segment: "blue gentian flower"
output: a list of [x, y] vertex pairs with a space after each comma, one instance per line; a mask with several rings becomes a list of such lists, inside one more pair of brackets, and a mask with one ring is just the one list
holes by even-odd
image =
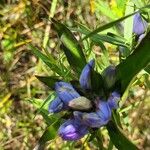
[[58, 97], [57, 97], [50, 103], [49, 108], [49, 112], [52, 113], [56, 113], [62, 111], [64, 108], [64, 104], [62, 100]]
[[111, 110], [109, 106], [109, 103], [107, 101], [99, 100], [96, 105], [96, 109], [95, 112], [88, 113], [75, 111], [74, 114], [75, 118], [76, 118], [82, 122], [89, 127], [96, 128], [98, 128], [104, 125], [106, 125], [111, 118]]
[[56, 82], [55, 87], [56, 92], [58, 96], [64, 103], [65, 104], [67, 105], [69, 102], [71, 100], [75, 98], [81, 97], [80, 96], [73, 87], [70, 83], [62, 82]]
[[133, 23], [133, 33], [134, 33], [138, 36], [139, 36], [145, 33], [146, 29], [147, 31], [148, 23], [141, 17], [140, 13], [136, 13], [134, 16]]
[[[116, 109], [118, 105], [118, 102], [120, 98], [120, 96], [117, 92], [113, 92], [110, 96], [106, 102], [106, 100], [102, 100], [100, 97], [92, 98], [92, 100], [91, 100], [86, 97], [85, 96], [90, 89], [92, 92], [91, 85], [91, 74], [94, 68], [95, 63], [92, 59], [83, 69], [79, 79], [80, 85], [83, 90], [85, 94], [84, 96], [79, 94], [75, 89], [70, 83], [62, 82], [56, 82], [55, 87], [55, 89], [57, 96], [50, 104], [49, 107], [49, 112], [53, 113], [57, 113], [64, 110], [69, 110], [73, 111], [72, 119], [67, 120], [67, 121], [60, 126], [59, 131], [59, 135], [65, 140], [77, 140], [83, 137], [84, 135], [88, 133], [88, 128], [98, 128], [107, 124], [111, 118], [111, 114], [112, 109]], [[111, 67], [111, 68], [114, 73], [114, 68]], [[109, 73], [109, 71], [107, 71], [107, 76]]]
[[91, 74], [93, 67], [94, 69], [95, 62], [93, 58], [83, 69], [81, 74], [80, 77], [79, 81], [82, 88], [86, 90], [89, 89], [91, 89]]
[[88, 128], [78, 120], [76, 119], [70, 119], [68, 120], [63, 124], [60, 126], [58, 133], [64, 140], [77, 140], [81, 138], [88, 133]]

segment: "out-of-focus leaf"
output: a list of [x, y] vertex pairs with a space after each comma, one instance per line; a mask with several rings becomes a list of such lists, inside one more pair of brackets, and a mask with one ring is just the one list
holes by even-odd
[[121, 83], [121, 93], [125, 93], [124, 92], [130, 83], [131, 81], [136, 75], [138, 73], [148, 65], [149, 62], [150, 64], [150, 53], [149, 49], [150, 45], [150, 31], [139, 45], [129, 57], [127, 57], [127, 59], [122, 62], [116, 67], [117, 71], [117, 78]]
[[55, 13], [57, 4], [57, 0], [52, 0], [50, 12], [50, 17], [53, 17]]
[[125, 8], [127, 0], [116, 0], [117, 6], [118, 7], [122, 9], [123, 11]]
[[103, 14], [113, 20], [117, 18], [117, 17], [113, 12], [111, 8], [109, 6], [108, 2], [100, 0], [97, 0], [97, 2], [95, 2], [96, 9], [103, 13]]
[[32, 51], [38, 58], [42, 59], [43, 62], [52, 70], [58, 74], [61, 75], [61, 73], [62, 73], [60, 69], [56, 64], [56, 62], [53, 57], [48, 57], [44, 54], [37, 48], [31, 45], [29, 45], [29, 47]]
[[77, 74], [79, 76], [83, 68], [86, 64], [86, 60], [84, 54], [80, 45], [76, 38], [75, 38], [69, 29], [64, 25], [58, 22], [53, 19], [52, 18], [52, 22], [55, 30], [59, 36], [63, 46], [62, 47], [69, 63], [71, 67], [72, 67]]
[[54, 86], [56, 82], [60, 81], [61, 80], [57, 77], [49, 76], [36, 76], [36, 78], [42, 82], [50, 88], [50, 89], [54, 89]]
[[139, 8], [140, 8], [144, 6], [145, 5], [143, 1], [141, 0], [132, 0], [138, 9]]
[[122, 150], [138, 150], [138, 148], [125, 136], [119, 127], [117, 127], [117, 126], [114, 122], [110, 121], [107, 125], [107, 129], [111, 140], [117, 149]]
[[[125, 20], [124, 23], [124, 38], [127, 39], [130, 44], [132, 43], [132, 37], [133, 33], [132, 35], [133, 31], [133, 16], [131, 16]], [[133, 2], [129, 1], [126, 5], [125, 15], [126, 15], [130, 14], [134, 12], [134, 7]]]

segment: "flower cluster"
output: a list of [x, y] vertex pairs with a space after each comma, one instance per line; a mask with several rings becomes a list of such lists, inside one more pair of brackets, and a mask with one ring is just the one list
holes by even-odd
[[[56, 82], [55, 85], [55, 90], [57, 94], [57, 97], [50, 103], [49, 108], [49, 112], [52, 113], [57, 113], [64, 110], [67, 110], [72, 112], [72, 114], [71, 118], [61, 125], [58, 132], [61, 137], [65, 140], [77, 140], [81, 138], [86, 134], [88, 133], [88, 129], [91, 128], [98, 128], [103, 126], [106, 125], [111, 118], [112, 109], [116, 109], [117, 108], [117, 104], [120, 98], [120, 94], [116, 91], [112, 92], [107, 101], [103, 99], [99, 96], [95, 97], [91, 100], [92, 99], [87, 98], [86, 94], [81, 95], [70, 83], [62, 82]], [[95, 64], [94, 60], [91, 60], [83, 69], [79, 79], [80, 85], [84, 92], [84, 93], [88, 93], [91, 89], [91, 73], [94, 68]]]

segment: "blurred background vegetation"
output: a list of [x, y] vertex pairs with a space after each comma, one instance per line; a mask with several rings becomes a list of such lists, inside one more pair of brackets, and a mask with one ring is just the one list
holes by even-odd
[[[10, 0], [0, 0], [0, 78], [0, 150], [29, 150], [33, 149], [44, 130], [46, 126], [41, 115], [35, 115], [37, 111], [35, 107], [29, 102], [29, 99], [34, 97], [39, 98], [44, 100], [51, 91], [36, 79], [35, 75], [56, 75], [52, 71], [47, 69], [40, 60], [35, 57], [27, 45], [29, 43], [36, 46], [45, 53], [51, 53], [56, 59], [58, 64], [62, 70], [63, 75], [64, 59], [64, 54], [59, 50], [60, 42], [59, 42], [55, 32], [51, 29], [51, 22], [48, 20], [52, 17], [70, 27], [78, 39], [83, 35], [76, 33], [77, 25], [82, 24], [92, 30], [99, 26], [121, 17], [125, 15], [127, 4], [130, 6], [127, 0], [122, 1], [112, 0], [78, 0], [74, 1], [70, 0]], [[125, 104], [127, 107], [121, 111], [125, 119], [123, 120], [126, 125], [125, 130], [130, 139], [134, 140], [140, 149], [150, 149], [150, 117], [149, 88], [150, 84], [149, 77], [145, 72], [141, 72], [138, 76], [136, 82], [130, 91], [130, 95]], [[115, 64], [119, 63], [118, 51], [118, 47], [105, 42], [105, 45], [109, 53], [109, 62]], [[93, 46], [91, 42], [89, 46], [85, 41], [84, 48], [87, 55], [91, 50], [100, 60], [103, 56], [100, 47]], [[49, 145], [47, 145], [47, 149], [70, 149], [67, 147], [63, 146], [63, 142], [59, 139], [53, 142]], [[137, 7], [148, 4], [148, 0], [143, 1], [139, 0], [137, 4]], [[87, 149], [97, 149], [89, 145], [84, 147]], [[104, 61], [105, 66], [99, 66], [103, 69], [110, 63]], [[120, 23], [118, 24], [118, 29], [122, 31]], [[114, 33], [118, 32], [115, 29], [110, 29]], [[65, 71], [64, 77], [68, 77]], [[76, 146], [78, 150], [78, 145], [76, 145]]]

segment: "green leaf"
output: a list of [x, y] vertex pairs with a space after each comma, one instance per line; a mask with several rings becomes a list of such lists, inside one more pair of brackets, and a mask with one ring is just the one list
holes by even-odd
[[86, 64], [86, 60], [84, 54], [80, 45], [76, 38], [75, 38], [69, 29], [64, 25], [58, 22], [53, 19], [52, 18], [52, 22], [55, 30], [59, 36], [62, 43], [62, 47], [69, 63], [70, 65], [77, 74], [79, 76], [83, 68]]
[[33, 106], [35, 106], [38, 110], [40, 107], [42, 112], [43, 111], [46, 112], [48, 115], [48, 105], [45, 105], [41, 108], [41, 107], [44, 101], [41, 99], [35, 98], [31, 98], [33, 99], [29, 99], [29, 102], [33, 104]]
[[37, 113], [36, 114], [40, 113], [43, 109], [44, 108], [45, 108], [47, 113], [46, 112], [47, 117], [49, 113], [48, 110], [48, 106], [53, 99], [55, 98], [55, 94], [53, 93], [49, 94], [49, 95], [44, 101], [44, 103], [42, 100], [42, 103], [38, 109]]
[[54, 88], [55, 83], [60, 81], [61, 80], [57, 77], [49, 76], [37, 76], [35, 77], [46, 85], [51, 89], [55, 89]]
[[91, 84], [93, 92], [94, 92], [99, 95], [103, 94], [103, 88], [104, 88], [102, 76], [97, 72], [96, 71], [92, 71], [91, 78]]
[[150, 62], [150, 53], [149, 49], [150, 45], [150, 32], [149, 32], [139, 45], [129, 57], [127, 57], [127, 59], [122, 62], [116, 67], [117, 71], [117, 81], [118, 79], [121, 83], [121, 93], [125, 93], [124, 92], [129, 85], [131, 81], [137, 74], [138, 73], [147, 66]]
[[122, 150], [138, 150], [138, 148], [125, 136], [119, 127], [117, 127], [117, 126], [114, 122], [110, 121], [107, 125], [107, 129], [111, 140], [117, 149]]
[[46, 142], [54, 139], [57, 135], [57, 131], [61, 123], [60, 119], [57, 120], [51, 125], [47, 128], [40, 139], [38, 143], [34, 149], [35, 150], [39, 150], [44, 149], [44, 146]]
[[82, 41], [92, 36], [93, 36], [93, 35], [105, 30], [114, 26], [118, 23], [133, 15], [136, 13], [141, 11], [145, 9], [150, 7], [150, 5], [147, 5], [141, 8], [137, 11], [135, 11], [135, 12], [128, 15], [120, 18], [109, 23], [99, 27], [93, 31], [88, 34], [84, 37], [83, 38], [81, 41]]
[[[104, 42], [102, 41], [106, 42], [116, 45], [127, 47], [129, 46], [126, 40], [123, 38], [119, 36], [112, 33], [108, 33], [107, 35], [103, 34], [95, 34], [89, 37], [91, 40], [97, 44], [98, 43], [99, 45], [99, 42]], [[81, 24], [77, 24], [79, 25], [81, 29], [76, 30], [83, 34], [87, 35], [91, 33], [91, 31], [86, 27]]]
[[56, 62], [53, 57], [48, 57], [44, 54], [37, 48], [31, 45], [29, 45], [29, 47], [32, 51], [38, 58], [42, 59], [43, 62], [53, 71], [60, 75], [62, 74], [61, 70], [60, 69], [56, 64]]
[[92, 36], [93, 36], [93, 35], [105, 30], [114, 26], [118, 23], [133, 15], [139, 11], [137, 11], [133, 13], [126, 16], [120, 18], [116, 20], [104, 25], [99, 27], [85, 36], [82, 40], [82, 41]]

